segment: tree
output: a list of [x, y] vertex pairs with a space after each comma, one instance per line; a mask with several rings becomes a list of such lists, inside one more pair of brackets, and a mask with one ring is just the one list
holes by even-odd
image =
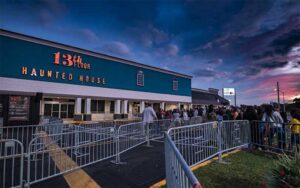
[[293, 101], [295, 103], [300, 103], [300, 98], [294, 98]]
[[296, 108], [300, 108], [300, 98], [294, 98], [293, 100], [294, 104], [295, 102]]

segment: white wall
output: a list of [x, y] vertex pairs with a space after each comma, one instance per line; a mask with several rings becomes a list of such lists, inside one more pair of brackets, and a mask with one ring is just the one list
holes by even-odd
[[116, 89], [96, 87], [84, 86], [70, 84], [56, 83], [40, 81], [10, 78], [0, 77], [0, 92], [15, 92], [34, 93], [39, 92], [50, 95], [62, 95], [80, 97], [100, 97], [107, 98], [139, 100], [154, 101], [174, 102], [191, 103], [191, 96], [183, 96], [167, 94], [163, 94], [147, 92], [135, 91]]

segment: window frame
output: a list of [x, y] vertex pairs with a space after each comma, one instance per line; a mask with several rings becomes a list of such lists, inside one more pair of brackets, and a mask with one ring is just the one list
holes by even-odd
[[[105, 112], [105, 100], [95, 100], [91, 100], [91, 113], [94, 114], [92, 113], [97, 114], [95, 113], [100, 114], [106, 113]], [[96, 111], [92, 110], [92, 103], [95, 101], [96, 101]], [[100, 112], [100, 108], [101, 106], [100, 105], [103, 101], [103, 111], [101, 110]]]
[[[144, 86], [144, 72], [140, 70], [137, 72], [136, 82], [137, 86]], [[139, 82], [140, 78], [139, 80], [140, 75], [142, 78], [141, 77], [142, 81], [141, 79], [142, 83]]]
[[172, 87], [173, 91], [178, 91], [179, 89], [179, 81], [177, 79], [173, 79], [172, 83]]

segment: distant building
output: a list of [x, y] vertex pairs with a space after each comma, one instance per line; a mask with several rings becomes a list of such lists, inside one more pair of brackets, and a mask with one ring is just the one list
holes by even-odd
[[192, 88], [192, 102], [193, 106], [208, 105], [229, 105], [229, 101], [222, 97], [218, 95], [219, 90], [218, 89], [210, 88], [207, 90]]

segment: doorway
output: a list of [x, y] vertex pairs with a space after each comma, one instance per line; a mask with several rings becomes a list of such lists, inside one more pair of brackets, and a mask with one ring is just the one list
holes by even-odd
[[75, 103], [73, 102], [68, 102], [50, 101], [45, 101], [44, 104], [44, 116], [54, 117], [62, 119], [70, 119], [74, 117], [74, 109]]

